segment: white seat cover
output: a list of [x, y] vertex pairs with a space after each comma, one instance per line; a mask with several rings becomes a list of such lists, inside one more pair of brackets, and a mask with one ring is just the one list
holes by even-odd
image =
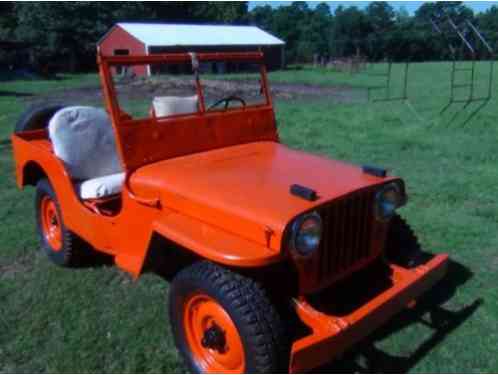
[[[121, 190], [122, 183], [124, 178], [118, 178], [123, 172], [117, 153], [114, 132], [109, 118], [106, 112], [102, 109], [90, 107], [78, 106], [74, 107], [67, 107], [60, 110], [51, 118], [48, 128], [55, 155], [63, 161], [68, 172], [72, 178], [83, 182], [76, 186], [82, 199], [95, 198], [117, 193]], [[118, 181], [122, 182], [118, 189]]]
[[156, 117], [163, 117], [178, 114], [185, 114], [196, 113], [198, 110], [198, 100], [197, 95], [187, 97], [177, 97], [173, 96], [155, 97], [153, 100], [153, 106]]
[[125, 172], [116, 174], [105, 176], [87, 180], [81, 183], [76, 184], [77, 191], [81, 199], [93, 199], [100, 198], [108, 196], [119, 193], [121, 191], [125, 176]]

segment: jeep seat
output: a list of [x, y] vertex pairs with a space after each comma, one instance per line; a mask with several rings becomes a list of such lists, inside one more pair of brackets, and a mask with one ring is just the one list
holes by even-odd
[[198, 109], [198, 100], [197, 95], [187, 97], [179, 97], [173, 96], [155, 97], [153, 100], [153, 107], [156, 117], [164, 117], [172, 115], [197, 113]]
[[55, 155], [64, 162], [67, 171], [73, 180], [75, 188], [81, 199], [92, 199], [103, 198], [121, 192], [125, 176], [118, 157], [113, 129], [108, 115], [105, 110], [91, 107], [75, 106], [62, 108], [50, 119], [48, 127], [49, 135]]

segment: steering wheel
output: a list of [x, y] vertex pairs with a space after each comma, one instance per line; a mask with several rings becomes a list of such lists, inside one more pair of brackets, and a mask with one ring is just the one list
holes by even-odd
[[207, 111], [209, 111], [215, 108], [220, 105], [220, 104], [225, 103], [224, 110], [227, 110], [229, 103], [233, 101], [236, 101], [241, 103], [243, 107], [246, 107], [246, 103], [245, 100], [240, 97], [233, 95], [229, 96], [221, 99], [217, 101], [208, 108]]

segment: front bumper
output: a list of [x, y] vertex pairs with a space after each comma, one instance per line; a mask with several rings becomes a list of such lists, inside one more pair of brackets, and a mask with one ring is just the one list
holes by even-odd
[[335, 315], [320, 311], [311, 306], [303, 297], [294, 300], [295, 311], [303, 323], [311, 330], [310, 334], [294, 342], [292, 346], [289, 371], [293, 373], [306, 371], [326, 364], [376, 329], [430, 288], [445, 275], [448, 257], [447, 253], [435, 256], [427, 262], [413, 269], [406, 269], [389, 263], [390, 273], [390, 286], [383, 291], [346, 314]]

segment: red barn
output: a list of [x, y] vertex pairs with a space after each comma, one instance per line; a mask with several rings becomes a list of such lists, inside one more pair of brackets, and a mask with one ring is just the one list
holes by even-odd
[[[133, 23], [118, 23], [109, 30], [98, 42], [98, 48], [105, 55], [137, 55], [174, 52], [213, 52], [251, 51], [260, 50], [264, 52], [268, 69], [276, 69], [284, 66], [284, 48], [285, 42], [254, 26], [205, 25], [165, 24]], [[132, 68], [134, 73], [139, 76], [151, 75], [146, 66], [136, 66]]]

